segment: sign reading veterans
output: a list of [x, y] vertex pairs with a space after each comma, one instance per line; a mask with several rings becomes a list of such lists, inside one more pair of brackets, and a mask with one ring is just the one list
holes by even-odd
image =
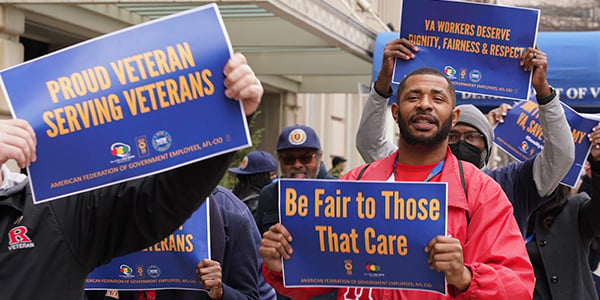
[[127, 290], [173, 289], [181, 289], [202, 290], [203, 288], [196, 273], [196, 266], [202, 259], [210, 257], [209, 219], [208, 215], [209, 203], [208, 198], [177, 231], [152, 246], [137, 252], [113, 259], [110, 263], [96, 268], [87, 278], [85, 288], [91, 290], [104, 290], [108, 289]]
[[404, 37], [416, 44], [421, 49], [415, 58], [408, 61], [397, 61], [393, 78], [393, 82], [400, 82], [405, 75], [420, 67], [432, 67], [445, 73], [458, 91], [517, 99], [528, 99], [531, 76], [531, 72], [524, 72], [519, 63], [520, 54], [527, 48], [535, 45], [540, 10], [518, 8], [477, 3], [456, 1], [422, 0], [403, 0], [400, 24], [400, 37]]
[[223, 68], [233, 52], [216, 5], [212, 4], [136, 26], [97, 38], [0, 72], [1, 79], [13, 116], [28, 121], [34, 129], [37, 137], [37, 161], [30, 166], [28, 172], [35, 202], [40, 202], [163, 171], [196, 161], [245, 147], [251, 143], [241, 103], [225, 98]]
[[447, 199], [447, 183], [345, 181], [280, 179], [279, 204], [281, 222], [289, 231], [293, 239], [293, 254], [289, 260], [283, 260], [283, 278], [285, 287], [359, 287], [425, 290], [446, 295], [446, 283], [444, 273], [431, 270], [428, 261], [428, 255], [424, 250], [430, 240], [439, 235], [446, 235]]
[[[513, 157], [520, 161], [525, 161], [537, 155], [542, 149], [544, 145], [544, 138], [541, 124], [539, 118], [539, 111], [538, 104], [532, 101], [522, 101], [513, 105], [505, 117], [503, 123], [499, 123], [495, 129], [495, 138], [494, 143]], [[571, 187], [575, 187], [584, 163], [590, 151], [591, 144], [586, 135], [591, 132], [593, 127], [597, 125], [599, 121], [583, 117], [567, 105], [561, 102], [567, 120], [571, 129], [575, 146], [575, 158], [574, 162], [566, 176], [560, 182]]]

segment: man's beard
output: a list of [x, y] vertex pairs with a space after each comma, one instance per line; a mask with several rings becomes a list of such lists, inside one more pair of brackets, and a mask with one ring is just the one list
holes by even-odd
[[[422, 145], [429, 148], [433, 147], [438, 145], [447, 139], [450, 130], [452, 126], [452, 114], [447, 119], [442, 125], [438, 132], [434, 136], [428, 137], [421, 137], [411, 134], [409, 130], [408, 125], [416, 115], [406, 122], [404, 122], [401, 114], [399, 112], [398, 118], [398, 122], [400, 134], [401, 138], [408, 144], [415, 145]], [[439, 126], [439, 120], [433, 117], [436, 123], [434, 124]]]

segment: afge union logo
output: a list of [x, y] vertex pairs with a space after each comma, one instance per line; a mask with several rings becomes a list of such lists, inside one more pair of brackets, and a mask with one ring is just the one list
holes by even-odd
[[480, 71], [478, 70], [473, 70], [469, 73], [469, 77], [472, 83], [473, 82], [478, 82], [482, 79], [482, 75]]
[[161, 273], [161, 271], [159, 267], [155, 265], [150, 265], [147, 270], [147, 274], [152, 278], [156, 278], [160, 277]]
[[288, 139], [291, 145], [300, 145], [304, 143], [306, 141], [307, 137], [306, 132], [302, 129], [295, 129], [289, 134]]
[[152, 144], [154, 149], [160, 152], [164, 152], [164, 151], [168, 150], [171, 145], [172, 141], [171, 136], [167, 131], [161, 130], [160, 130], [153, 135], [152, 140]]

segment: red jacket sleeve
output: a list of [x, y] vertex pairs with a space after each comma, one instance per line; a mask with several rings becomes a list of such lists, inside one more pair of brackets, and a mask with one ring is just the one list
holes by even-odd
[[471, 221], [468, 227], [467, 238], [463, 248], [463, 254], [465, 265], [471, 269], [473, 274], [471, 284], [465, 292], [457, 293], [456, 299], [532, 299], [534, 284], [534, 273], [526, 249], [525, 244], [513, 215], [513, 208], [498, 184], [492, 180], [481, 176], [473, 176], [471, 181], [468, 185], [468, 195]]

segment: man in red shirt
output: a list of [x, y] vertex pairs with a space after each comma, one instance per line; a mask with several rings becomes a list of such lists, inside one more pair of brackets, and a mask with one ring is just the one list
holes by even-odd
[[[448, 183], [448, 236], [435, 236], [424, 249], [429, 255], [428, 261], [433, 269], [444, 273], [448, 284], [449, 296], [425, 291], [359, 288], [338, 288], [337, 299], [509, 299], [531, 299], [534, 286], [534, 274], [517, 224], [512, 214], [512, 206], [498, 184], [471, 164], [459, 162], [448, 148], [448, 134], [452, 125], [458, 118], [460, 111], [455, 108], [456, 99], [453, 85], [443, 74], [433, 68], [421, 68], [407, 75], [399, 85], [397, 103], [392, 105], [392, 113], [400, 128], [399, 150], [394, 153], [367, 166], [356, 168], [341, 178], [351, 180], [427, 181]], [[273, 225], [264, 235], [259, 252], [264, 260], [263, 272], [266, 280], [280, 293], [296, 299], [305, 299], [334, 290], [334, 288], [284, 288], [282, 281], [282, 259], [289, 259], [292, 254], [292, 237], [282, 224]]]

